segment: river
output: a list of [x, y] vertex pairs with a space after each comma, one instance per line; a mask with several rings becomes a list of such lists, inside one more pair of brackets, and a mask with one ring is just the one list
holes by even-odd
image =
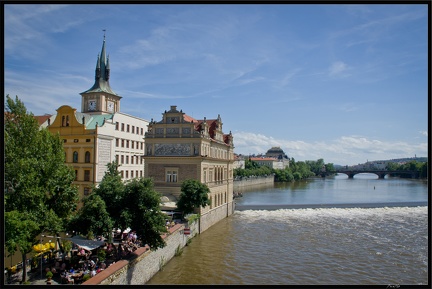
[[[331, 178], [315, 179], [287, 184], [279, 184], [266, 188], [244, 190], [242, 198], [237, 199], [238, 206], [244, 206], [242, 210], [221, 221], [193, 239], [180, 256], [176, 256], [146, 284], [180, 284], [221, 285], [226, 284], [247, 285], [428, 285], [428, 186], [426, 181], [394, 178], [377, 179], [375, 175], [366, 174], [350, 179], [343, 175]], [[253, 206], [252, 211], [245, 206]]]

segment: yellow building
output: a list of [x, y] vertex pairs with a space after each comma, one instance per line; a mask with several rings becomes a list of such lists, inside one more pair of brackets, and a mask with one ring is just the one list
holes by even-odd
[[74, 168], [76, 176], [74, 183], [79, 189], [80, 198], [90, 193], [92, 185], [97, 185], [102, 179], [106, 171], [108, 163], [117, 160], [120, 165], [119, 169], [122, 179], [126, 181], [133, 178], [144, 176], [144, 163], [142, 158], [144, 149], [144, 134], [147, 130], [148, 121], [143, 119], [125, 114], [120, 112], [120, 101], [122, 97], [115, 93], [111, 88], [109, 82], [110, 69], [109, 62], [105, 52], [105, 36], [104, 38], [101, 52], [97, 59], [95, 74], [95, 84], [88, 90], [81, 93], [81, 113], [67, 104], [57, 108], [57, 114], [53, 115], [44, 121], [41, 126], [46, 127], [53, 133], [58, 133], [63, 141], [66, 159], [66, 163]]
[[224, 134], [222, 130], [222, 122], [220, 116], [216, 119], [206, 120], [197, 120], [177, 110], [176, 106], [171, 106], [170, 111], [164, 111], [162, 120], [158, 122], [152, 120], [145, 135], [145, 176], [153, 179], [156, 191], [160, 192], [173, 203], [179, 199], [181, 183], [187, 179], [196, 179], [207, 185], [210, 190], [211, 205], [204, 208], [200, 208], [197, 213], [201, 214], [200, 233], [218, 221], [232, 214], [234, 209], [233, 194], [233, 175], [234, 149], [232, 133]]

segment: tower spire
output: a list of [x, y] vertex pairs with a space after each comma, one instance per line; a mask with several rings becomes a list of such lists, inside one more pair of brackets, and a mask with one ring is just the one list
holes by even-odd
[[106, 55], [106, 50], [105, 46], [106, 42], [106, 29], [103, 29], [103, 41], [102, 48], [97, 60], [95, 74], [95, 82], [93, 86], [88, 90], [83, 93], [94, 92], [106, 92], [114, 95], [118, 95], [111, 89], [109, 82], [110, 69], [109, 60]]

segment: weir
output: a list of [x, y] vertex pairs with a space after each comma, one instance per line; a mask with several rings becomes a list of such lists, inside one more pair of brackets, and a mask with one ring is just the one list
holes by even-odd
[[236, 211], [255, 210], [268, 210], [291, 209], [305, 209], [312, 208], [310, 209], [321, 208], [369, 208], [392, 207], [407, 207], [428, 206], [428, 201], [421, 201], [419, 202], [395, 202], [373, 203], [351, 203], [329, 204], [292, 204], [262, 205], [236, 205], [235, 209]]

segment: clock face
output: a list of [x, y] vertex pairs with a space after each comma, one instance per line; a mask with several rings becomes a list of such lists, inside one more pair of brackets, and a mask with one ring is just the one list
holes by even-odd
[[96, 101], [94, 100], [90, 100], [88, 103], [88, 108], [91, 112], [92, 111], [96, 110]]
[[114, 102], [110, 101], [107, 103], [107, 109], [109, 112], [113, 112], [114, 110]]

